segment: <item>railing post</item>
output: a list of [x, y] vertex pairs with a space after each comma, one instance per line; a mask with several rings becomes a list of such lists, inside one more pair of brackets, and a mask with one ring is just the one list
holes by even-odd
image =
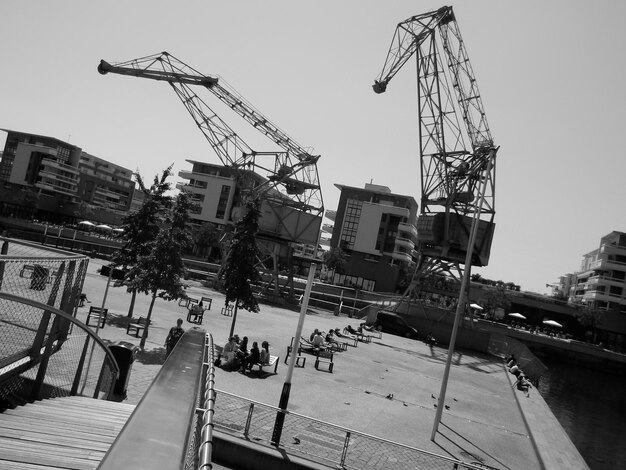
[[84, 344], [79, 361], [70, 393], [73, 396], [77, 394], [79, 385], [80, 385], [80, 381], [88, 348], [89, 340], [89, 336], [86, 336]]
[[346, 438], [345, 438], [343, 447], [342, 452], [340, 464], [339, 463], [340, 468], [345, 468], [345, 462], [347, 455], [350, 440], [351, 436], [351, 432], [347, 430], [346, 434]]
[[245, 427], [244, 431], [244, 435], [247, 439], [249, 433], [249, 429], [251, 422], [252, 416], [254, 409], [254, 403], [251, 403], [249, 409]]

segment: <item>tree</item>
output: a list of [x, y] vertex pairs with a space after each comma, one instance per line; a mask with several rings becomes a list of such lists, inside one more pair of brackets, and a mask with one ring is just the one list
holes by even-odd
[[599, 309], [592, 305], [593, 306], [584, 306], [576, 310], [575, 314], [574, 314], [579, 324], [588, 329], [586, 335], [588, 339], [595, 343], [597, 336], [597, 328], [601, 325], [604, 312], [603, 310]]
[[139, 188], [144, 194], [144, 200], [140, 209], [124, 217], [122, 221], [124, 246], [112, 257], [113, 266], [120, 266], [127, 272], [122, 283], [127, 286], [127, 291], [132, 294], [128, 317], [132, 317], [137, 292], [134, 286], [134, 280], [140, 273], [138, 266], [138, 259], [149, 254], [151, 249], [151, 244], [156, 238], [160, 230], [160, 225], [164, 212], [171, 206], [171, 197], [165, 194], [171, 189], [167, 179], [171, 174], [171, 165], [160, 176], [156, 175], [152, 184], [149, 188], [145, 186], [144, 182], [139, 173], [135, 174]]
[[194, 255], [199, 255], [209, 261], [211, 260], [213, 249], [219, 245], [220, 236], [220, 232], [216, 225], [210, 222], [206, 222], [194, 229], [193, 238], [194, 236]]
[[185, 268], [183, 260], [183, 254], [192, 244], [191, 228], [189, 222], [189, 216], [190, 210], [194, 205], [188, 193], [182, 192], [175, 197], [173, 205], [167, 213], [162, 225], [155, 239], [148, 243], [149, 247], [148, 253], [139, 256], [135, 269], [136, 273], [130, 284], [131, 288], [136, 291], [151, 295], [151, 300], [146, 319], [146, 328], [144, 328], [139, 348], [144, 348], [148, 333], [153, 308], [157, 297], [168, 301], [175, 300], [184, 296], [184, 281]]
[[259, 255], [259, 250], [256, 243], [256, 235], [259, 229], [258, 219], [260, 215], [259, 202], [257, 200], [246, 203], [246, 213], [235, 225], [235, 229], [225, 262], [220, 274], [226, 292], [225, 305], [234, 302], [233, 318], [229, 335], [233, 336], [236, 320], [238, 307], [255, 313], [259, 312], [258, 302], [254, 296], [251, 285], [260, 281], [261, 277], [256, 266], [256, 261]]
[[325, 252], [323, 256], [323, 261], [327, 268], [335, 273], [341, 274], [344, 273], [346, 264], [347, 264], [348, 257], [344, 250], [340, 247], [332, 247], [329, 251]]

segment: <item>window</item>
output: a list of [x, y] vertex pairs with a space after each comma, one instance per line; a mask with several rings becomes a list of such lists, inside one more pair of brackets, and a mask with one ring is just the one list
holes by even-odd
[[340, 245], [346, 249], [353, 249], [356, 239], [359, 222], [362, 208], [362, 201], [352, 199], [348, 199], [346, 207], [340, 241], [344, 243]]
[[231, 187], [227, 185], [223, 185], [217, 207], [216, 216], [214, 216], [218, 219], [224, 219], [227, 206], [230, 193]]

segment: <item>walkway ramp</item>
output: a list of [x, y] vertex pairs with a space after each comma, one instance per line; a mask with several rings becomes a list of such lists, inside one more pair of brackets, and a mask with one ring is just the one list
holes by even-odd
[[0, 415], [0, 470], [70, 469], [95, 469], [136, 407], [133, 405], [74, 396], [59, 398], [47, 399], [6, 411]]

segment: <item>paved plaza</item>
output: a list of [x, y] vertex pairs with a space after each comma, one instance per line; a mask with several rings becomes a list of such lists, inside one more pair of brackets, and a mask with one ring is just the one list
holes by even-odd
[[[430, 440], [447, 353], [447, 349], [436, 347], [431, 349], [422, 342], [383, 333], [383, 338], [335, 354], [333, 373], [314, 369], [314, 356], [308, 356], [305, 367], [294, 370], [288, 410], [365, 433], [464, 461], [476, 461], [501, 469], [587, 468], [536, 390], [532, 389], [530, 399], [513, 389], [510, 375], [498, 358], [477, 353], [455, 352], [446, 399], [446, 406], [435, 442]], [[217, 389], [277, 407], [287, 370], [283, 360], [297, 325], [299, 312], [262, 304], [260, 314], [239, 310], [235, 332], [251, 341], [269, 341], [271, 354], [281, 356], [277, 374], [247, 375], [217, 369], [215, 382]], [[144, 353], [140, 352], [132, 367], [126, 403], [137, 404], [157, 373], [165, 357], [164, 342], [170, 327], [180, 318], [186, 319], [187, 309], [175, 303], [157, 299], [153, 313], [153, 322]], [[109, 322], [99, 333], [102, 338], [111, 341], [125, 341], [139, 345], [139, 339], [126, 334], [126, 319], [130, 298], [124, 288], [110, 287], [105, 305], [109, 310]], [[213, 298], [212, 309], [206, 313], [201, 327], [212, 335], [216, 345], [224, 346], [233, 318], [219, 314], [225, 297], [220, 293], [194, 283], [186, 290], [191, 297], [209, 296]], [[107, 278], [97, 273], [103, 262], [91, 259], [84, 289], [91, 303], [79, 308], [78, 319], [85, 320], [89, 306], [101, 306]], [[304, 325], [304, 335], [316, 328], [326, 331], [358, 323], [345, 316], [338, 317], [328, 312], [308, 312]], [[145, 316], [150, 300], [148, 296], [138, 294], [134, 317]], [[196, 327], [184, 321], [183, 328]], [[216, 416], [220, 416], [218, 399]]]

